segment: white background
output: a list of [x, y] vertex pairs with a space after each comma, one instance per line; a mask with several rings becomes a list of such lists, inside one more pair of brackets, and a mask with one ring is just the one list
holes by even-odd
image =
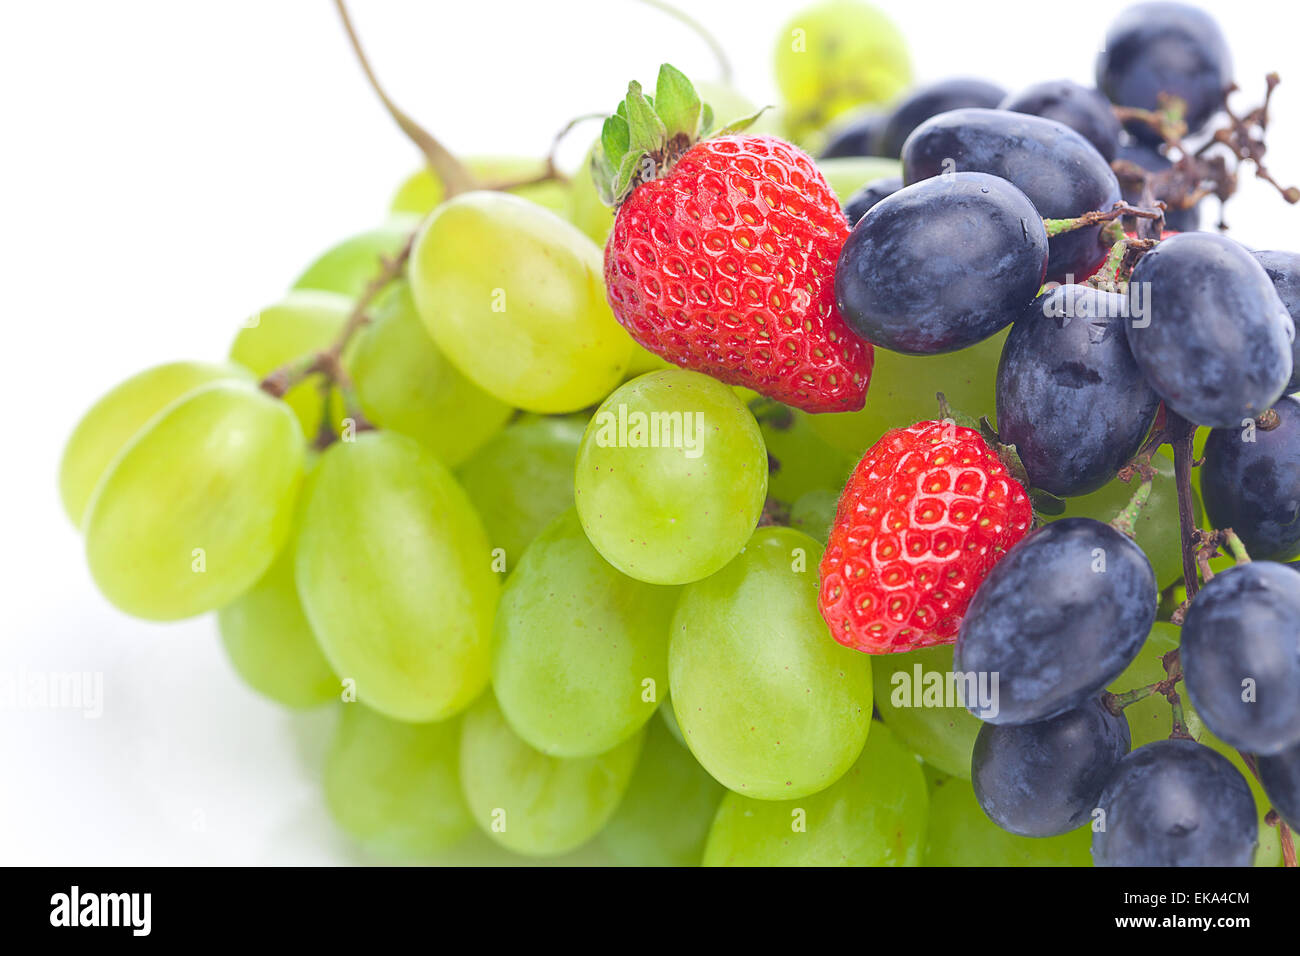
[[[0, 542], [0, 678], [26, 672], [102, 671], [106, 710], [98, 721], [65, 711], [0, 710], [0, 863], [329, 863], [357, 859], [325, 819], [315, 778], [330, 715], [291, 718], [240, 685], [224, 660], [210, 618], [161, 627], [125, 618], [96, 594], [84, 567], [79, 540], [57, 504], [56, 473], [62, 442], [84, 409], [114, 382], [161, 360], [222, 357], [241, 318], [274, 300], [319, 250], [382, 219], [391, 191], [419, 160], [364, 86], [329, 2], [318, 0], [51, 2], [6, 4], [0, 16], [0, 365], [4, 519]], [[714, 75], [707, 48], [680, 25], [632, 0], [421, 2], [353, 0], [353, 16], [380, 75], [398, 102], [461, 154], [544, 154], [552, 133], [570, 117], [614, 105], [634, 76], [649, 84], [663, 59], [698, 77]], [[1106, 25], [1123, 3], [879, 1], [908, 36], [919, 80], [976, 74], [1014, 88], [1063, 75], [1087, 83]], [[1300, 182], [1300, 67], [1289, 77], [1300, 14], [1283, 3], [1212, 2], [1236, 55], [1238, 77], [1254, 99], [1266, 69], [1283, 70], [1270, 157], [1281, 179]], [[693, 0], [688, 5], [724, 42], [738, 68], [738, 86], [757, 102], [775, 102], [769, 66], [778, 31], [799, 4], [782, 0]], [[1254, 247], [1300, 248], [1300, 215], [1252, 180], [1235, 203], [1234, 234]], [[591, 128], [574, 138], [568, 158], [580, 157]]]

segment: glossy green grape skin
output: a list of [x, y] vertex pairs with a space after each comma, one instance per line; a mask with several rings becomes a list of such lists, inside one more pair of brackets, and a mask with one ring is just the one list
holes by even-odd
[[324, 767], [324, 792], [327, 806], [336, 823], [368, 852], [388, 861], [420, 861], [454, 845], [473, 831], [474, 826], [461, 792], [459, 777], [460, 719], [418, 725], [390, 720], [359, 703], [343, 704]]
[[859, 0], [818, 0], [795, 13], [777, 34], [774, 56], [775, 79], [787, 111], [787, 130], [797, 139], [819, 128], [844, 112], [862, 104], [887, 103], [903, 92], [911, 82], [911, 67], [905, 39], [893, 22], [876, 8]]
[[[444, 200], [445, 194], [441, 181], [426, 167], [413, 173], [404, 180], [391, 200], [390, 211], [395, 214], [414, 214], [421, 217], [428, 214]], [[465, 161], [467, 166], [484, 183], [519, 181], [538, 177], [546, 171], [545, 161], [530, 157], [473, 157]], [[557, 179], [517, 187], [509, 191], [514, 195], [557, 213], [565, 212], [569, 204], [569, 187]]]
[[817, 570], [822, 548], [813, 538], [788, 528], [766, 527], [757, 530], [742, 553], [716, 575], [684, 588], [674, 617], [669, 652], [669, 677], [676, 716], [689, 747], [704, 767], [726, 787], [756, 799], [779, 800], [812, 794], [836, 781], [857, 759], [872, 723], [871, 657], [836, 644], [819, 614]]
[[485, 534], [464, 492], [434, 455], [412, 439], [390, 432], [363, 432], [354, 441], [336, 443], [323, 453], [309, 480], [296, 546], [296, 580], [304, 611], [328, 661], [342, 680], [354, 680], [357, 699], [390, 718], [415, 722], [443, 720], [468, 706], [487, 684], [491, 628], [498, 590]]
[[151, 367], [120, 383], [104, 395], [82, 416], [65, 445], [60, 465], [59, 490], [65, 512], [74, 525], [80, 527], [85, 515], [86, 506], [100, 480], [123, 447], [159, 412], [186, 393], [209, 382], [225, 379], [250, 379], [248, 372], [240, 367], [228, 364], [181, 361]]
[[871, 382], [865, 407], [861, 411], [810, 416], [813, 429], [828, 443], [857, 459], [889, 429], [939, 419], [940, 409], [936, 394], [943, 391], [952, 410], [974, 418], [994, 414], [996, 371], [1007, 330], [985, 341], [957, 352], [932, 356], [905, 356], [882, 348], [876, 349]]
[[[1182, 568], [1177, 495], [1173, 462], [1166, 445], [1150, 460], [1157, 473], [1152, 485], [1150, 496], [1135, 524], [1136, 541], [1151, 562], [1159, 586], [1164, 587], [1181, 578]], [[1138, 486], [1137, 479], [1128, 484], [1117, 478], [1092, 494], [1066, 500], [1065, 513], [1058, 517], [1083, 516], [1109, 523], [1127, 505]], [[1194, 514], [1199, 524], [1203, 512], [1198, 498], [1193, 495]]]
[[817, 161], [818, 166], [842, 205], [862, 186], [876, 179], [902, 176], [902, 166], [897, 160], [874, 157], [837, 157]]
[[[281, 300], [249, 318], [232, 343], [229, 359], [250, 371], [260, 380], [285, 364], [307, 357], [332, 345], [353, 307], [351, 299], [337, 293], [312, 290], [297, 290], [289, 293]], [[303, 435], [315, 438], [323, 417], [323, 405], [318, 383], [313, 379], [306, 379], [290, 389], [283, 398], [300, 421]]]
[[647, 730], [641, 756], [628, 788], [613, 817], [601, 832], [600, 841], [618, 862], [630, 866], [696, 866], [700, 864], [706, 839], [719, 804], [727, 791], [711, 777], [673, 736], [666, 726], [653, 721]]
[[838, 494], [843, 488], [855, 463], [848, 455], [832, 447], [817, 434], [812, 424], [814, 416], [762, 399], [756, 405], [750, 405], [758, 417], [769, 459], [768, 494], [788, 505], [808, 492], [832, 489]]
[[871, 730], [860, 757], [846, 773], [825, 790], [799, 799], [772, 801], [757, 800], [732, 792], [725, 796], [710, 831], [704, 855], [705, 866], [919, 866], [927, 832], [928, 794], [919, 762], [886, 727], [877, 723]]
[[932, 782], [930, 791], [929, 822], [924, 859], [925, 866], [972, 867], [1032, 866], [1037, 867], [1088, 867], [1092, 865], [1090, 851], [1091, 831], [1088, 825], [1062, 835], [1044, 838], [1035, 838], [1020, 836], [1001, 829], [988, 818], [980, 806], [968, 779], [945, 777]]
[[[874, 701], [881, 720], [895, 732], [903, 742], [928, 763], [947, 774], [969, 780], [971, 771], [971, 754], [982, 722], [963, 707], [925, 706], [895, 706], [895, 697], [901, 704], [914, 702], [916, 666], [920, 664], [923, 681], [920, 686], [921, 700], [925, 704], [925, 676], [935, 672], [944, 677], [952, 671], [953, 645], [940, 645], [903, 653], [878, 655], [873, 658]], [[907, 674], [908, 682], [895, 684], [895, 674]]]
[[304, 448], [292, 414], [286, 406], [245, 381], [223, 380], [204, 385], [171, 404], [130, 441], [104, 475], [87, 507], [84, 528], [88, 566], [101, 592], [123, 612], [151, 620], [178, 620], [219, 608], [242, 594], [265, 573], [289, 534], [304, 464]]
[[572, 509], [559, 517], [531, 543], [503, 590], [495, 619], [491, 686], [511, 727], [531, 746], [554, 757], [587, 757], [606, 752], [635, 734], [653, 716], [661, 693], [667, 692], [667, 642], [676, 589], [646, 584], [625, 576], [606, 563], [588, 541]]
[[[692, 78], [692, 82], [702, 102], [709, 105], [713, 116], [712, 128], [715, 133], [740, 120], [749, 118], [759, 112], [759, 106], [732, 85], [718, 81]], [[768, 105], [751, 124], [744, 129], [744, 135], [761, 135], [780, 136], [779, 110]]]
[[573, 480], [575, 461], [587, 422], [577, 417], [548, 417], [514, 423], [495, 435], [458, 470], [458, 477], [480, 515], [492, 548], [504, 552], [507, 571], [511, 571], [535, 536], [561, 513], [574, 505]]
[[447, 467], [458, 466], [503, 427], [514, 410], [468, 381], [440, 352], [420, 320], [406, 281], [396, 283], [372, 312], [372, 321], [359, 335], [348, 363], [362, 411], [371, 422], [417, 439], [432, 450]]
[[217, 611], [217, 621], [222, 644], [229, 660], [240, 677], [257, 692], [282, 705], [293, 708], [317, 707], [341, 696], [340, 682], [323, 655], [301, 607], [294, 578], [294, 556], [292, 546], [286, 546], [259, 581], [234, 601]]
[[839, 495], [839, 491], [823, 490], [814, 490], [802, 495], [793, 502], [790, 512], [790, 526], [809, 535], [824, 545], [836, 517]]
[[631, 780], [641, 750], [644, 734], [640, 732], [606, 753], [592, 757], [567, 759], [547, 756], [527, 745], [509, 726], [491, 694], [484, 694], [464, 716], [459, 753], [461, 784], [475, 824], [493, 840], [515, 852], [534, 857], [556, 856], [578, 847], [597, 834], [614, 813]]
[[[1226, 756], [1247, 781], [1254, 796], [1260, 820], [1259, 842], [1255, 857], [1255, 866], [1277, 866], [1281, 860], [1280, 838], [1277, 829], [1263, 821], [1272, 804], [1257, 779], [1236, 750], [1217, 738], [1206, 728], [1189, 700], [1184, 683], [1180, 680], [1173, 688], [1178, 692], [1187, 731], [1194, 739]], [[1149, 686], [1168, 677], [1161, 658], [1179, 646], [1180, 633], [1178, 626], [1165, 622], [1157, 622], [1143, 647], [1131, 664], [1108, 688], [1114, 694]], [[1124, 710], [1130, 729], [1133, 751], [1148, 743], [1168, 738], [1172, 729], [1172, 708], [1163, 695], [1151, 695], [1128, 705]]]
[[385, 262], [397, 256], [420, 223], [420, 216], [398, 213], [379, 226], [348, 237], [323, 253], [308, 266], [293, 284], [293, 289], [309, 289], [337, 293], [353, 299], [360, 297], [383, 270]]
[[[761, 514], [767, 491], [768, 461], [761, 433], [750, 412], [727, 386], [700, 374], [681, 370], [667, 370], [646, 374], [623, 385], [607, 398], [589, 423], [578, 454], [575, 479], [577, 510], [588, 537], [604, 558], [627, 575], [655, 584], [681, 584], [707, 577], [727, 563], [745, 545]], [[658, 441], [669, 427], [651, 428], [656, 413], [678, 416], [672, 430], [680, 442]], [[632, 447], [632, 443], [653, 440], [662, 447]]]
[[505, 193], [473, 192], [462, 194], [440, 205], [419, 233], [409, 267], [411, 287], [420, 316], [444, 355], [478, 386], [510, 405], [539, 413], [565, 413], [584, 408], [602, 399], [620, 380], [632, 354], [632, 340], [614, 318], [604, 295], [602, 251], [576, 228], [549, 211]]
[[599, 195], [592, 172], [592, 164], [596, 143], [592, 143], [584, 157], [581, 166], [574, 174], [565, 211], [566, 218], [602, 248], [614, 223], [614, 210], [604, 204]]
[[671, 694], [664, 697], [659, 709], [659, 713], [670, 734], [682, 747], [687, 747], [686, 742], [676, 718], [671, 699]]

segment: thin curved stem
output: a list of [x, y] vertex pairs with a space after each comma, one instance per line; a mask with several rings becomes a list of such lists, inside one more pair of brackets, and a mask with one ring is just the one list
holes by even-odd
[[720, 42], [700, 23], [680, 9], [662, 0], [639, 0], [644, 4], [660, 11], [679, 21], [699, 36], [709, 47], [717, 61], [721, 81], [729, 85], [733, 82], [734, 72], [732, 65]]
[[355, 55], [370, 85], [396, 123], [421, 151], [430, 167], [442, 182], [447, 198], [477, 188], [477, 182], [471, 171], [435, 138], [395, 104], [380, 85], [361, 44], [343, 0], [335, 0], [336, 7]]

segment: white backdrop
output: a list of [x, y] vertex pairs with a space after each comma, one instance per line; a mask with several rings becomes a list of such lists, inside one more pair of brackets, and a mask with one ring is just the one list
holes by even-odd
[[[356, 859], [323, 815], [315, 769], [329, 716], [289, 717], [241, 686], [225, 662], [210, 618], [162, 627], [128, 619], [96, 595], [83, 564], [79, 539], [60, 512], [55, 481], [61, 444], [85, 407], [117, 380], [164, 359], [222, 357], [241, 318], [276, 299], [313, 255], [341, 237], [380, 221], [393, 188], [419, 161], [365, 86], [327, 0], [51, 2], [7, 4], [0, 16], [0, 235], [4, 523], [0, 538], [0, 680], [32, 672], [102, 672], [103, 716], [93, 720], [68, 710], [0, 710], [0, 863], [329, 863]], [[714, 75], [707, 47], [679, 24], [631, 0], [477, 0], [473, 3], [355, 0], [351, 11], [378, 71], [397, 101], [460, 153], [544, 153], [554, 131], [569, 117], [615, 105], [631, 77], [651, 84], [659, 62], [669, 59], [690, 75]], [[1064, 75], [1087, 83], [1106, 24], [1125, 3], [1094, 0], [1084, 10], [1048, 3], [877, 0], [908, 35], [919, 80], [976, 74], [1014, 88]], [[1203, 3], [1218, 15], [1235, 53], [1238, 77], [1253, 99], [1266, 69], [1282, 70], [1271, 156], [1278, 178], [1300, 183], [1300, 69], [1288, 77], [1300, 11], [1266, 0]], [[773, 102], [770, 64], [777, 31], [799, 4], [788, 0], [689, 0], [690, 10], [722, 39], [737, 67], [738, 85], [757, 102]], [[1235, 203], [1234, 234], [1254, 247], [1300, 248], [1300, 215], [1252, 180]], [[588, 137], [575, 136], [565, 156], [576, 162]]]

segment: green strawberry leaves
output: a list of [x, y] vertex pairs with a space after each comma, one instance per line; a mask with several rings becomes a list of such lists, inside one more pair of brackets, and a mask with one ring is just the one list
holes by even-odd
[[[617, 208], [641, 183], [667, 175], [675, 163], [694, 145], [711, 134], [714, 120], [712, 108], [702, 101], [690, 80], [676, 68], [666, 63], [660, 66], [653, 97], [647, 96], [638, 82], [631, 82], [625, 98], [605, 121], [592, 161], [592, 174], [600, 197], [606, 205]], [[740, 132], [758, 117], [760, 111], [753, 116], [734, 122], [718, 135]]]

